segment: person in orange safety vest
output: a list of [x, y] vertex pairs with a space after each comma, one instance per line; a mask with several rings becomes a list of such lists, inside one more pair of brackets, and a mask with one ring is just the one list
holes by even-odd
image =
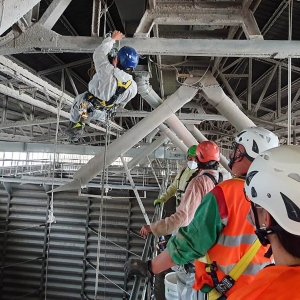
[[260, 299], [293, 300], [300, 299], [299, 289], [300, 275], [300, 166], [300, 147], [284, 145], [273, 149], [267, 150], [254, 160], [247, 174], [245, 185], [245, 190], [246, 198], [251, 204], [251, 219], [256, 227], [256, 233], [262, 245], [270, 244], [274, 256], [275, 264], [266, 267], [257, 274], [252, 282], [245, 288], [239, 289], [229, 296], [228, 300], [256, 300]]
[[[278, 146], [278, 137], [271, 132], [261, 127], [254, 127], [246, 129], [239, 133], [235, 139], [230, 156], [229, 166], [236, 177], [222, 182], [204, 197], [196, 212], [193, 221], [186, 227], [180, 228], [178, 234], [170, 239], [167, 245], [167, 249], [150, 261], [146, 262], [135, 259], [131, 259], [125, 263], [124, 269], [127, 276], [151, 276], [159, 273], [176, 264], [181, 265], [195, 259], [195, 275], [194, 294], [183, 296], [181, 300], [207, 299], [211, 291], [218, 289], [224, 299], [236, 289], [250, 282], [259, 270], [272, 260], [264, 257], [265, 249], [261, 247], [241, 276], [235, 283], [228, 280], [228, 274], [250, 247], [255, 240], [254, 227], [246, 219], [250, 209], [250, 203], [243, 201], [244, 197], [243, 190], [245, 176], [253, 160], [263, 151]], [[205, 258], [207, 252], [213, 264], [197, 261], [199, 257]]]

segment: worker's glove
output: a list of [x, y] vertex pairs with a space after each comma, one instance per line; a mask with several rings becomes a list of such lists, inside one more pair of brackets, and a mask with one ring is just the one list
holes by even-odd
[[146, 278], [146, 277], [150, 278], [154, 275], [151, 268], [151, 260], [150, 260], [146, 262], [143, 261], [138, 259], [130, 259], [125, 263], [124, 268], [125, 274], [128, 279], [133, 279], [135, 275], [136, 276]]
[[154, 202], [154, 206], [156, 206], [158, 204], [160, 207], [165, 201], [162, 199], [156, 199]]
[[78, 112], [80, 116], [81, 119], [83, 120], [87, 120], [88, 118], [87, 106], [86, 102], [82, 102], [82, 104], [81, 102], [79, 106], [79, 110]]

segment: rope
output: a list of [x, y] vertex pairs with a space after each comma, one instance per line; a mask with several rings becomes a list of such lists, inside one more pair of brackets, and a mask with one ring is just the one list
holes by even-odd
[[42, 227], [46, 225], [47, 224], [41, 224], [39, 225], [38, 225], [27, 227], [20, 228], [6, 231], [0, 232], [0, 234], [15, 232], [24, 230], [33, 228]]
[[[117, 287], [128, 295], [130, 296], [130, 294], [128, 292], [121, 288], [121, 287], [111, 280], [109, 278], [99, 271], [98, 271], [100, 274], [102, 276], [107, 280]], [[95, 268], [87, 259], [86, 261], [94, 270]]]
[[106, 126], [105, 141], [104, 156], [104, 160], [102, 173], [102, 177], [101, 198], [99, 212], [98, 232], [98, 236], [97, 257], [96, 273], [95, 286], [95, 292], [94, 299], [97, 300], [98, 285], [99, 277], [100, 256], [101, 246], [101, 241], [102, 221], [103, 207], [104, 199], [105, 185], [104, 181], [106, 165], [106, 158], [108, 142], [108, 134], [109, 122], [108, 115], [106, 112], [105, 120]]
[[[136, 254], [136, 253], [130, 251], [123, 247], [119, 245], [107, 238], [101, 235], [100, 234], [101, 238], [103, 238], [112, 244], [121, 249], [124, 250], [129, 253], [140, 258], [141, 256]], [[89, 228], [93, 233], [98, 234], [97, 231], [96, 231], [90, 227]], [[138, 236], [141, 238], [142, 238], [139, 234]]]
[[51, 227], [53, 222], [56, 223], [56, 220], [54, 214], [54, 206], [53, 202], [54, 194], [53, 189], [54, 191], [54, 175], [56, 160], [57, 145], [60, 115], [62, 105], [62, 101], [65, 88], [65, 75], [64, 70], [62, 70], [61, 85], [62, 90], [62, 94], [59, 100], [59, 102], [56, 98], [57, 112], [56, 132], [55, 136], [54, 153], [53, 163], [52, 184], [52, 189], [50, 203], [49, 202], [48, 216], [47, 223], [49, 224], [47, 237], [48, 237], [46, 248], [46, 256], [45, 277], [45, 289], [44, 287], [45, 300], [47, 299], [47, 293], [48, 273], [49, 259], [50, 241]]

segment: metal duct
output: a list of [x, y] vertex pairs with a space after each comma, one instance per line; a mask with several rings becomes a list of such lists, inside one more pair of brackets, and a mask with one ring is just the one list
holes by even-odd
[[163, 134], [164, 134], [171, 140], [174, 145], [175, 146], [180, 149], [185, 153], [188, 151], [188, 147], [170, 130], [166, 125], [160, 123], [159, 128]]
[[239, 108], [224, 92], [215, 78], [212, 74], [209, 74], [201, 80], [202, 87], [202, 91], [206, 100], [218, 110], [238, 131], [240, 131], [248, 127], [256, 126], [254, 122], [247, 117]]
[[[150, 74], [147, 72], [141, 72], [141, 76], [137, 76], [135, 80], [136, 80], [138, 91], [142, 98], [148, 102], [151, 107], [156, 108], [164, 102], [157, 94], [149, 84], [149, 80]], [[167, 119], [165, 121], [175, 133], [183, 142], [188, 147], [198, 143], [192, 135], [178, 118], [177, 116], [173, 114]]]
[[159, 137], [152, 143], [148, 146], [130, 161], [127, 165], [128, 169], [130, 170], [134, 168], [138, 163], [154, 151], [159, 147], [165, 142], [168, 140], [168, 136], [167, 138], [163, 133], [163, 135]]

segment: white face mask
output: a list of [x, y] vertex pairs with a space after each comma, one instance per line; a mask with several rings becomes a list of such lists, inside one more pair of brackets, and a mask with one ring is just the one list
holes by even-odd
[[187, 163], [188, 167], [192, 170], [194, 170], [198, 168], [198, 166], [197, 162], [193, 161], [188, 161]]

